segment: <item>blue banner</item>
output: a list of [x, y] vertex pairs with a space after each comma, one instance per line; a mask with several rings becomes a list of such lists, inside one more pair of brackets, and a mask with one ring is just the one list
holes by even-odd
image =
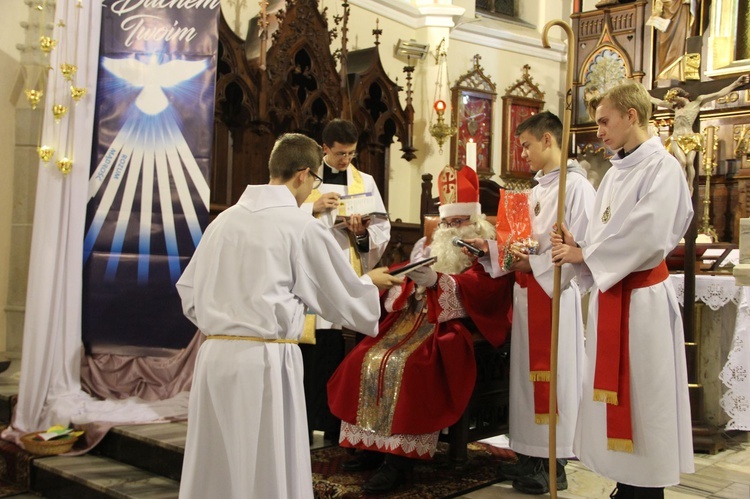
[[195, 334], [195, 327], [184, 318], [174, 285], [193, 253], [207, 224], [209, 205], [209, 169], [212, 141], [220, 0], [104, 0], [103, 5], [96, 112], [84, 248], [83, 303], [83, 341], [88, 351], [117, 353], [138, 348], [183, 348]]

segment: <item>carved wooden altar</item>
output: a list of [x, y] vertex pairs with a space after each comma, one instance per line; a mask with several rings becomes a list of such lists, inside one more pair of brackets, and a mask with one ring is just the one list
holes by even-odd
[[[211, 211], [214, 215], [235, 202], [248, 184], [259, 184], [268, 182], [268, 159], [276, 138], [286, 132], [302, 133], [320, 141], [324, 126], [334, 118], [352, 119], [359, 132], [357, 168], [373, 176], [387, 206], [388, 152], [395, 137], [402, 143], [403, 158], [408, 161], [416, 157], [412, 144], [413, 109], [404, 109], [399, 99], [400, 87], [387, 76], [380, 61], [377, 34], [374, 40], [374, 47], [347, 52], [345, 47], [332, 53], [332, 45], [338, 30], [329, 28], [325, 12], [320, 13], [316, 0], [286, 0], [285, 9], [275, 14], [279, 27], [272, 36], [270, 48], [260, 58], [246, 58], [246, 42], [235, 35], [222, 17], [220, 21], [214, 140], [211, 186]], [[344, 78], [337, 69], [336, 56], [345, 52]]]

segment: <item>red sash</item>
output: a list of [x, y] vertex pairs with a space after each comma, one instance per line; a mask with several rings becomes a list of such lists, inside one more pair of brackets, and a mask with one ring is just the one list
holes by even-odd
[[527, 297], [529, 360], [530, 371], [529, 376], [534, 388], [534, 411], [536, 424], [549, 424], [549, 418], [551, 332], [552, 300], [538, 283], [531, 273], [515, 272], [515, 278], [520, 287], [527, 289]]
[[597, 329], [597, 346], [593, 397], [595, 401], [601, 401], [607, 403], [607, 428], [608, 450], [633, 452], [633, 440], [630, 392], [629, 341], [629, 313], [631, 293], [634, 289], [648, 287], [664, 281], [668, 278], [669, 274], [666, 264], [663, 260], [659, 265], [652, 269], [631, 273], [606, 292], [600, 292], [599, 297]]

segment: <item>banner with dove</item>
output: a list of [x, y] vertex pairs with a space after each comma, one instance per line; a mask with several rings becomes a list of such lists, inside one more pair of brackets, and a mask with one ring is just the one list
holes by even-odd
[[209, 170], [213, 133], [214, 91], [217, 60], [219, 0], [166, 1], [104, 0], [96, 104], [97, 109], [88, 196], [86, 228], [84, 236], [84, 259], [82, 324], [84, 345], [90, 353], [151, 353], [155, 350], [185, 348], [196, 330], [184, 317], [174, 284], [189, 261], [209, 220]]

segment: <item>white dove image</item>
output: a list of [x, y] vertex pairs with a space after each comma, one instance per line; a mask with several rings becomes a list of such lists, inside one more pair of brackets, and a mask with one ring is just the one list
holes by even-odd
[[153, 56], [147, 64], [134, 58], [117, 59], [102, 57], [102, 66], [114, 75], [132, 85], [143, 89], [138, 96], [135, 103], [140, 110], [149, 115], [157, 115], [167, 108], [170, 103], [162, 89], [175, 86], [196, 76], [206, 69], [207, 65], [205, 60], [197, 61], [173, 60], [160, 65]]
[[[104, 278], [113, 281], [118, 271], [128, 228], [136, 215], [138, 219], [138, 283], [148, 282], [150, 273], [150, 249], [157, 237], [163, 240], [169, 259], [170, 278], [175, 283], [181, 274], [178, 240], [182, 232], [197, 246], [203, 231], [195, 205], [202, 204], [207, 213], [210, 202], [210, 190], [206, 177], [196, 159], [178, 121], [186, 119], [178, 112], [162, 112], [169, 109], [170, 101], [165, 91], [174, 99], [191, 104], [201, 90], [207, 95], [213, 96], [213, 82], [205, 83], [194, 78], [205, 71], [213, 71], [211, 56], [197, 61], [174, 59], [160, 65], [158, 55], [147, 59], [102, 57], [100, 66], [116, 77], [116, 85], [109, 83], [102, 94], [112, 98], [122, 98], [115, 93], [125, 84], [139, 92], [134, 103], [141, 113], [121, 112], [124, 121], [89, 177], [88, 195], [94, 215], [84, 237], [84, 261], [88, 261], [97, 244], [110, 250]], [[114, 232], [102, 233], [107, 217], [113, 210], [118, 212]], [[163, 230], [161, 235], [152, 235], [152, 217], [159, 220]], [[193, 199], [194, 191], [199, 196], [196, 204]], [[174, 215], [180, 213], [179, 221]]]

